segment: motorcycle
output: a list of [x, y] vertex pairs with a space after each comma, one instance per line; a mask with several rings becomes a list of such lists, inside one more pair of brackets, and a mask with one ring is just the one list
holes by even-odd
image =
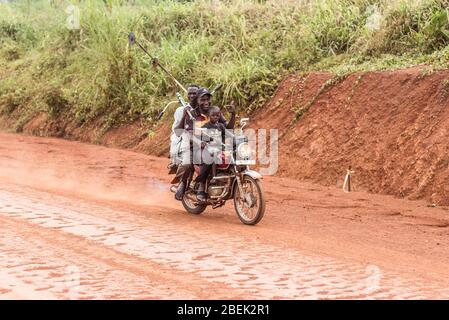
[[[252, 151], [249, 144], [248, 137], [243, 134], [243, 129], [249, 121], [248, 117], [241, 120], [241, 128], [238, 130], [239, 134], [233, 135], [231, 143], [227, 144], [221, 142], [213, 146], [209, 144], [206, 147], [211, 154], [216, 154], [222, 160], [218, 163], [213, 163], [205, 185], [205, 191], [207, 194], [207, 201], [199, 201], [197, 198], [199, 183], [195, 182], [195, 177], [199, 174], [200, 166], [196, 164], [187, 180], [186, 189], [182, 201], [182, 205], [188, 213], [195, 214], [202, 214], [209, 205], [214, 209], [224, 206], [227, 201], [232, 199], [234, 203], [234, 208], [241, 222], [247, 225], [255, 225], [260, 222], [264, 215], [266, 206], [265, 196], [261, 182], [262, 177], [258, 172], [251, 170], [249, 166], [256, 163], [252, 158]], [[178, 93], [178, 99], [183, 106], [189, 108], [180, 95]], [[176, 194], [177, 185], [172, 185], [170, 191]], [[212, 142], [215, 137], [210, 137]]]
[[[207, 179], [205, 189], [208, 196], [206, 202], [200, 202], [196, 197], [198, 186], [193, 177], [199, 173], [199, 166], [194, 164], [194, 169], [188, 180], [186, 191], [182, 200], [182, 203], [187, 212], [194, 214], [201, 214], [209, 204], [213, 208], [217, 208], [223, 206], [227, 200], [233, 199], [235, 211], [242, 222], [249, 225], [254, 225], [261, 221], [265, 212], [265, 196], [262, 188], [261, 181], [262, 176], [257, 172], [250, 169], [248, 164], [252, 164], [249, 158], [251, 151], [247, 138], [243, 134], [234, 136], [231, 148], [229, 152], [217, 150], [225, 161], [219, 164], [213, 164], [212, 173]], [[150, 54], [147, 50], [136, 38], [134, 32], [129, 32], [128, 37], [129, 45], [137, 45], [148, 56], [155, 67], [158, 67], [170, 77], [184, 92], [187, 92], [186, 88], [154, 57]], [[186, 104], [181, 95], [177, 93], [178, 101], [185, 107], [191, 118], [193, 118], [189, 110], [190, 106]], [[164, 113], [173, 102], [169, 102], [159, 115], [157, 120], [161, 119]], [[242, 119], [241, 125], [242, 130], [249, 119]], [[169, 169], [169, 174], [175, 173], [175, 165]], [[177, 186], [173, 184], [170, 189], [172, 192], [176, 192]], [[212, 93], [219, 89], [222, 85], [218, 85], [212, 92]]]

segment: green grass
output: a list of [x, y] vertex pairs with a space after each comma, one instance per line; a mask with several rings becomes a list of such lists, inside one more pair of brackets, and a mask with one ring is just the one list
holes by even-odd
[[0, 113], [17, 120], [16, 130], [20, 131], [25, 120], [42, 111], [50, 118], [62, 117], [74, 120], [79, 126], [95, 121], [106, 130], [110, 127], [140, 119], [152, 124], [163, 104], [173, 99], [176, 87], [167, 76], [151, 67], [151, 61], [137, 48], [128, 46], [126, 35], [129, 31], [134, 31], [142, 43], [184, 84], [194, 83], [211, 87], [218, 83], [224, 83], [223, 90], [214, 98], [217, 105], [236, 101], [240, 111], [249, 113], [263, 104], [277, 86], [280, 80], [289, 73], [327, 70], [342, 76], [353, 72], [392, 69], [424, 64], [433, 70], [448, 67], [449, 47], [448, 0], [407, 0], [385, 1], [374, 0], [260, 1], [227, 0], [172, 1], [144, 0], [72, 1], [80, 10], [80, 30], [69, 30], [66, 26], [66, 9], [71, 2], [60, 0], [17, 1], [0, 6]]

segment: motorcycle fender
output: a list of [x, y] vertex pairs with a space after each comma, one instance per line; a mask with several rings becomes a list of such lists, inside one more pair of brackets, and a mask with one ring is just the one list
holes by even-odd
[[252, 177], [254, 179], [262, 179], [262, 175], [256, 171], [252, 170], [245, 170], [243, 173], [243, 175], [246, 175]]
[[[254, 179], [259, 180], [257, 179], [262, 179], [262, 175], [256, 171], [252, 170], [246, 170], [242, 172], [244, 176], [249, 176], [253, 178]], [[234, 195], [235, 190], [237, 182], [236, 179], [234, 179], [230, 195], [228, 199], [233, 197]]]

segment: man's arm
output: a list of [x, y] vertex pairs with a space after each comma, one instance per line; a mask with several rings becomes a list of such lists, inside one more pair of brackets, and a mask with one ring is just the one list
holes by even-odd
[[232, 114], [231, 112], [231, 117], [226, 127], [228, 129], [234, 129], [235, 125], [235, 120], [236, 116], [234, 111]]
[[172, 127], [172, 128], [173, 133], [175, 129], [177, 129], [182, 121], [184, 113], [184, 109], [182, 106], [177, 108], [174, 114], [174, 121]]
[[220, 125], [220, 131], [222, 132], [223, 138], [227, 137], [229, 138], [233, 138], [234, 136], [233, 131], [232, 133], [232, 129], [227, 129], [225, 125], [221, 124]]
[[182, 109], [183, 114], [179, 121], [179, 122], [175, 128], [174, 124], [172, 128], [176, 135], [176, 136], [180, 137], [184, 131], [184, 126], [187, 115], [187, 113], [185, 109]]
[[229, 122], [226, 122], [225, 118], [221, 114], [220, 122], [224, 124], [227, 129], [234, 129], [235, 126], [236, 112], [234, 105], [227, 105], [224, 107], [228, 110], [231, 115]]

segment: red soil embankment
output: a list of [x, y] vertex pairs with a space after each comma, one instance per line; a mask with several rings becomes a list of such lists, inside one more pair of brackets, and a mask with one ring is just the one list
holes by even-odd
[[[253, 127], [278, 128], [280, 137], [279, 150], [280, 157], [278, 174], [299, 179], [308, 179], [326, 185], [342, 185], [347, 168], [351, 165], [355, 172], [353, 178], [356, 188], [378, 193], [385, 193], [413, 199], [422, 198], [440, 205], [449, 204], [449, 98], [449, 71], [443, 71], [424, 76], [422, 70], [415, 68], [391, 72], [376, 72], [352, 75], [329, 86], [329, 82], [333, 82], [331, 73], [315, 73], [304, 76], [295, 75], [285, 79], [269, 104], [254, 115]], [[309, 107], [296, 123], [292, 109]]]

